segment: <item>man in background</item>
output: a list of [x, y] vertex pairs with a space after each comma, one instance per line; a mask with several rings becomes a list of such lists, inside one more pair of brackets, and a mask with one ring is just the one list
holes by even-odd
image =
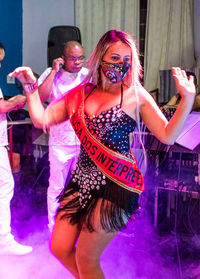
[[[47, 196], [49, 227], [50, 233], [53, 230], [55, 214], [59, 205], [56, 198], [63, 189], [65, 184], [69, 181], [71, 172], [74, 168], [80, 148], [80, 143], [74, 132], [69, 120], [68, 120], [63, 123], [50, 127], [49, 148], [50, 175]], [[38, 81], [40, 98], [43, 103], [49, 99], [50, 103], [62, 98], [68, 91], [81, 83], [87, 75], [88, 71], [87, 69], [83, 67], [84, 59], [84, 51], [82, 46], [76, 41], [68, 41], [63, 48], [63, 56], [53, 60], [52, 68], [47, 68]]]
[[[14, 181], [10, 165], [7, 148], [8, 144], [7, 127], [7, 122], [6, 113], [13, 110], [17, 110], [24, 107], [26, 101], [26, 97], [22, 95], [17, 95], [11, 98], [7, 101], [3, 99], [3, 94], [0, 88], [0, 254], [4, 254], [23, 255], [30, 253], [32, 251], [32, 247], [19, 244], [19, 243], [14, 240], [14, 237], [11, 233], [11, 221], [10, 202], [13, 196], [14, 190]], [[2, 43], [0, 43], [0, 67], [5, 55], [5, 49]]]

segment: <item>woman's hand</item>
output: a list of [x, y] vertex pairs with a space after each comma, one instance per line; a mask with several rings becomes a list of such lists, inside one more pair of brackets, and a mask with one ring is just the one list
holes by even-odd
[[36, 82], [36, 80], [37, 80], [32, 71], [31, 68], [23, 66], [24, 67], [19, 67], [14, 70], [13, 72], [9, 73], [8, 77], [15, 77], [23, 84], [21, 85], [26, 84], [32, 84]]
[[187, 77], [186, 73], [185, 71], [178, 68], [173, 67], [172, 69], [173, 77], [175, 81], [177, 89], [179, 93], [182, 98], [186, 98], [189, 101], [194, 102], [194, 99], [196, 94], [196, 90], [194, 82], [194, 77], [192, 76]]

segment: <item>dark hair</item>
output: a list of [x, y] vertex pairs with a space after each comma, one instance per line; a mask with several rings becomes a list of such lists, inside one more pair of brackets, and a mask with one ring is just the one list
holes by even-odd
[[3, 49], [5, 52], [5, 48], [4, 45], [0, 42], [0, 49]]
[[186, 70], [186, 74], [188, 77], [192, 75], [194, 78], [194, 83], [196, 87], [197, 85], [197, 78], [195, 74], [193, 73], [195, 72], [187, 71]]

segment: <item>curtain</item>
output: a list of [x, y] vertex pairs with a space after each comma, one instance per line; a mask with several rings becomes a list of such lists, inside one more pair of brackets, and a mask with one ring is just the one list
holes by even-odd
[[96, 46], [100, 38], [103, 34], [109, 30], [114, 29], [121, 30], [127, 32], [132, 35], [137, 42], [139, 42], [139, 0], [80, 0], [76, 0], [75, 9], [76, 7], [76, 26], [80, 28], [81, 34], [82, 42], [85, 52], [86, 58], [88, 58]]
[[[145, 49], [144, 72], [144, 82], [145, 88], [149, 91], [160, 87], [159, 70], [168, 70], [175, 66], [186, 69], [195, 67], [194, 45], [193, 26], [193, 1], [189, 0], [152, 0], [154, 1], [148, 0], [147, 11], [147, 23], [146, 28]], [[169, 98], [177, 92], [170, 92], [169, 96], [164, 96]], [[168, 101], [159, 96], [159, 97], [160, 101]]]
[[194, 0], [194, 37], [195, 51], [195, 55], [197, 63], [196, 76], [197, 76], [198, 88], [198, 92], [200, 92], [200, 58], [200, 38], [199, 34], [200, 18], [200, 1], [198, 0]]
[[195, 41], [194, 39], [195, 45], [195, 55], [197, 62], [197, 66], [200, 67], [200, 38], [199, 33], [200, 17], [200, 1], [198, 0], [194, 0], [194, 37]]

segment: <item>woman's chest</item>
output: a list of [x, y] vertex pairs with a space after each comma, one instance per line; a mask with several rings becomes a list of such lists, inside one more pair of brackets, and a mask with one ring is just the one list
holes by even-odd
[[132, 93], [132, 95], [127, 92], [123, 92], [123, 94], [119, 92], [115, 94], [110, 94], [95, 92], [93, 93], [87, 97], [86, 98], [84, 106], [85, 112], [87, 115], [91, 116], [95, 116], [99, 115], [103, 112], [108, 111], [117, 106], [121, 108], [125, 113], [131, 117], [131, 118], [136, 119], [136, 113], [137, 103], [135, 98], [134, 97]]

